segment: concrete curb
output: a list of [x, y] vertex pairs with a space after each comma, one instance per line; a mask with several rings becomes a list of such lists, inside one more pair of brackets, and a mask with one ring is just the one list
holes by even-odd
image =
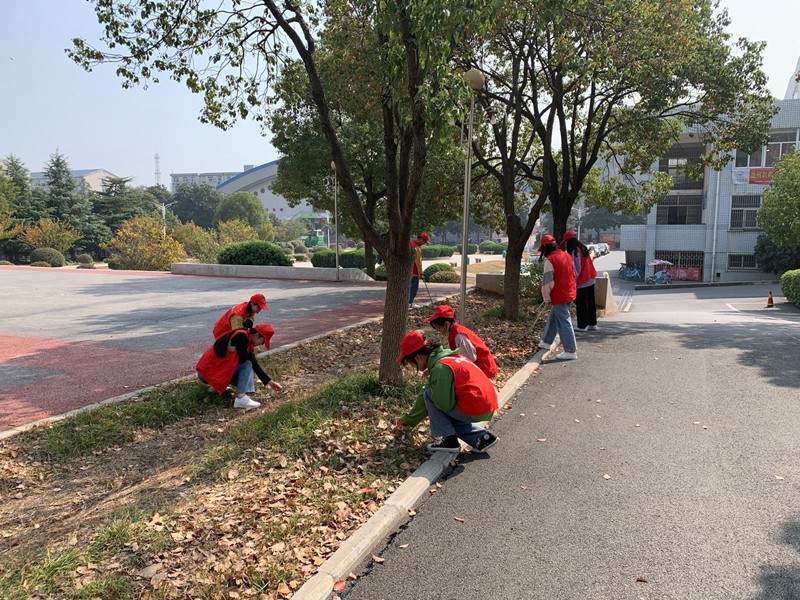
[[[389, 497], [381, 508], [344, 543], [292, 597], [293, 600], [325, 600], [331, 595], [334, 583], [339, 580], [343, 580], [369, 556], [377, 545], [401, 524], [408, 519], [408, 510], [412, 508], [427, 494], [429, 489], [450, 465], [455, 454], [447, 452], [435, 452]], [[500, 410], [522, 386], [541, 363], [542, 350], [537, 350], [531, 359], [516, 373], [508, 380], [498, 394], [498, 405]]]
[[758, 281], [732, 282], [693, 282], [665, 284], [638, 284], [634, 286], [634, 290], [660, 290], [707, 287], [723, 287], [738, 286], [761, 285], [770, 284], [777, 285], [781, 284], [779, 280], [762, 280]]

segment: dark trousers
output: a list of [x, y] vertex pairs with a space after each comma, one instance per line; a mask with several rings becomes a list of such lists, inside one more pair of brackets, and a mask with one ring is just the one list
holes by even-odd
[[410, 293], [409, 304], [413, 304], [419, 288], [419, 278], [416, 276], [412, 276], [411, 280]]
[[586, 287], [578, 288], [575, 302], [576, 306], [577, 320], [577, 328], [584, 328], [597, 325], [595, 297], [595, 284]]

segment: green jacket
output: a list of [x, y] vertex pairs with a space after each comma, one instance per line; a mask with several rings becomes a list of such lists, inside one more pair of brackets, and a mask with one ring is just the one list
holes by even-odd
[[[427, 366], [429, 374], [428, 387], [431, 391], [431, 399], [436, 407], [444, 412], [448, 412], [456, 406], [454, 373], [447, 365], [439, 364], [439, 360], [444, 357], [459, 354], [459, 350], [452, 350], [440, 348], [433, 351], [429, 357]], [[424, 399], [425, 389], [419, 395], [410, 411], [401, 418], [408, 426], [413, 427], [417, 425], [427, 417], [427, 410]], [[485, 415], [471, 417], [473, 421], [486, 421], [491, 419], [493, 411]]]

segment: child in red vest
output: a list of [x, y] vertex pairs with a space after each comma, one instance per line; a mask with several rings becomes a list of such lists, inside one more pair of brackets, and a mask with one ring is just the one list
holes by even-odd
[[474, 362], [489, 379], [496, 377], [498, 370], [492, 354], [484, 342], [476, 333], [456, 322], [454, 309], [448, 305], [439, 305], [427, 320], [433, 329], [442, 335], [447, 337], [450, 350], [459, 350], [461, 356], [465, 356]]
[[249, 301], [236, 305], [224, 313], [215, 324], [213, 330], [213, 335], [215, 340], [224, 334], [236, 329], [253, 327], [253, 322], [256, 315], [262, 310], [268, 310], [264, 294], [258, 294], [252, 295]]
[[589, 331], [597, 329], [597, 319], [595, 299], [595, 281], [597, 273], [588, 247], [577, 239], [576, 234], [572, 231], [568, 231], [563, 235], [562, 243], [567, 253], [572, 256], [576, 274], [576, 302], [577, 324], [576, 331]]
[[428, 415], [432, 435], [441, 439], [428, 445], [428, 450], [460, 452], [459, 438], [470, 446], [474, 452], [483, 453], [499, 441], [494, 434], [475, 423], [490, 420], [498, 406], [496, 392], [492, 383], [471, 360], [459, 356], [457, 351], [444, 350], [440, 345], [428, 343], [421, 332], [415, 331], [405, 334], [400, 343], [400, 354], [396, 362], [400, 364], [411, 364], [420, 372], [428, 371], [430, 384], [417, 399], [412, 409], [396, 422], [397, 427], [415, 427]]

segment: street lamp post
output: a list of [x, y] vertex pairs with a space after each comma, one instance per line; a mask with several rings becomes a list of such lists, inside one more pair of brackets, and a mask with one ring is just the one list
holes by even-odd
[[339, 264], [338, 224], [338, 178], [336, 172], [335, 162], [331, 161], [331, 167], [333, 171], [333, 185], [334, 207], [334, 224], [335, 246], [335, 256], [336, 282], [340, 281]]
[[161, 209], [162, 222], [162, 226], [164, 238], [166, 238], [166, 209], [177, 202], [163, 203], [165, 202], [155, 202], [156, 207]]
[[468, 237], [469, 207], [471, 183], [471, 172], [472, 146], [475, 91], [482, 89], [485, 83], [485, 76], [480, 70], [473, 68], [462, 74], [471, 89], [470, 98], [470, 106], [468, 120], [467, 153], [465, 164], [462, 241], [461, 262], [461, 283], [459, 313], [459, 319], [460, 323], [466, 323], [466, 291], [467, 271]]

